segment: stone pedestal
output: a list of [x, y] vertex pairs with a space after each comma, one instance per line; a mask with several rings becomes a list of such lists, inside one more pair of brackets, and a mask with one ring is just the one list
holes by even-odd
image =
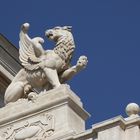
[[71, 91], [68, 85], [61, 85], [59, 88], [48, 91], [48, 92], [37, 95], [32, 95], [32, 96], [31, 100], [23, 99], [21, 99], [14, 103], [10, 103], [4, 107], [0, 109], [0, 135], [2, 140], [50, 140], [61, 139], [80, 133], [85, 131], [85, 121], [89, 116], [89, 114], [83, 109], [82, 104], [79, 98], [76, 94]]

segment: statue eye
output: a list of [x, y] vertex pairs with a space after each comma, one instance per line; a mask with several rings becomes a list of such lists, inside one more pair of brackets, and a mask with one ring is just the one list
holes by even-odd
[[56, 27], [53, 29], [57, 30], [61, 28], [60, 27]]

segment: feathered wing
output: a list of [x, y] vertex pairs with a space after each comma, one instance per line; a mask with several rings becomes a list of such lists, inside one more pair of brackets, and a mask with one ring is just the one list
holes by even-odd
[[39, 65], [41, 61], [40, 58], [36, 57], [35, 52], [34, 48], [35, 50], [35, 48], [31, 38], [27, 35], [27, 30], [28, 32], [29, 24], [26, 28], [23, 24], [20, 34], [19, 49], [19, 58], [21, 62], [22, 66], [28, 70], [35, 70], [39, 68]]

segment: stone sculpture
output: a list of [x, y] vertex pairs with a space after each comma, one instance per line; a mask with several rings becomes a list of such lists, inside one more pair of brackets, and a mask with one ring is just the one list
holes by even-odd
[[35, 118], [29, 119], [28, 119], [25, 121], [23, 121], [18, 124], [14, 125], [10, 125], [1, 131], [0, 134], [3, 138], [2, 140], [22, 140], [26, 139], [35, 140], [39, 140], [37, 139], [43, 140], [48, 137], [49, 137], [53, 134], [54, 130], [54, 116], [49, 114], [42, 114], [39, 116]]
[[19, 58], [23, 67], [17, 74], [11, 83], [8, 87], [5, 93], [5, 103], [14, 102], [21, 98], [25, 97], [27, 98], [29, 94], [29, 93], [33, 91], [33, 88], [37, 88], [41, 91], [46, 91], [58, 87], [65, 82], [70, 79], [81, 70], [85, 68], [87, 64], [88, 61], [86, 56], [81, 56], [78, 60], [76, 65], [71, 67], [70, 64], [75, 47], [73, 36], [71, 32], [71, 28], [70, 26], [58, 27], [53, 28], [46, 31], [45, 34], [48, 38], [56, 43], [55, 48], [52, 50], [44, 50], [42, 46], [43, 42], [44, 44], [44, 39], [40, 37], [36, 37], [32, 39], [28, 36], [29, 24], [30, 23], [26, 23], [22, 25], [20, 33], [19, 50]]

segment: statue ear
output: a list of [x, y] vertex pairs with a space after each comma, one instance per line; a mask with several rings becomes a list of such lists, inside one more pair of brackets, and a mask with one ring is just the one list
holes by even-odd
[[71, 32], [72, 28], [72, 26], [64, 26], [63, 29]]

